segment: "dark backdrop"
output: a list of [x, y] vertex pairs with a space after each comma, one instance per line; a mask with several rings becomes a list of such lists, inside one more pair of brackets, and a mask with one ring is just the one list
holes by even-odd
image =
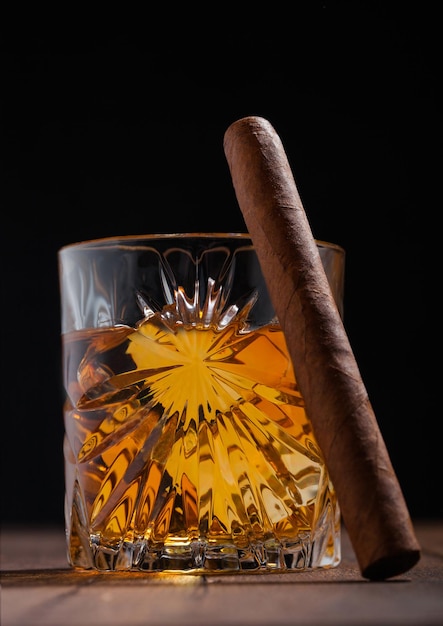
[[233, 121], [247, 115], [261, 115], [271, 122], [282, 139], [315, 237], [340, 243], [346, 250], [345, 325], [403, 491], [413, 517], [442, 517], [440, 444], [438, 434], [442, 416], [440, 397], [439, 231], [441, 162], [440, 105], [437, 95], [437, 3], [307, 2], [307, 9], [252, 11], [244, 16], [214, 7], [211, 14], [172, 13], [161, 18], [134, 14], [111, 29], [98, 22], [94, 28], [73, 27], [68, 17], [6, 38], [3, 119], [4, 191], [2, 205], [1, 371], [2, 518], [5, 523], [63, 523], [62, 403], [57, 249], [73, 241], [105, 236], [174, 231], [245, 230], [223, 151], [223, 133]]

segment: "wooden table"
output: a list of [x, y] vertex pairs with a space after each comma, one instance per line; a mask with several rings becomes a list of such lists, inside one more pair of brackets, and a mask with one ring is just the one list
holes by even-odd
[[193, 576], [116, 572], [106, 573], [73, 571], [67, 566], [63, 529], [3, 529], [1, 537], [1, 626], [136, 626], [140, 625], [239, 626], [282, 626], [292, 624], [312, 625], [363, 626], [443, 626], [443, 521], [416, 522], [417, 536], [422, 548], [421, 561], [407, 573], [384, 582], [369, 582], [361, 577], [351, 545], [344, 528], [342, 539], [342, 562], [337, 569], [302, 573]]

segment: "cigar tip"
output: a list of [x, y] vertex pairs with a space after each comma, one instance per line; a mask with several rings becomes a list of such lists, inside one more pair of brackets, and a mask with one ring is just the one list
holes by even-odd
[[275, 132], [271, 123], [265, 118], [258, 116], [250, 115], [252, 116], [246, 116], [237, 120], [230, 124], [225, 133], [225, 138], [233, 131], [242, 128], [250, 130], [263, 129], [265, 128], [269, 131]]
[[406, 551], [393, 555], [381, 558], [371, 564], [362, 570], [362, 576], [373, 581], [381, 581], [404, 573], [416, 565], [420, 558], [420, 549], [415, 549]]

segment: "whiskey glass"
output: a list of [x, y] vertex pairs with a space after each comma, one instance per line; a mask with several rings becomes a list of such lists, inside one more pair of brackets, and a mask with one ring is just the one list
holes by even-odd
[[[334, 567], [340, 563], [340, 507], [300, 393], [283, 334], [271, 303], [253, 243], [247, 233], [172, 233], [108, 238], [69, 244], [58, 252], [60, 285], [64, 400], [65, 518], [68, 561], [72, 567], [84, 569], [203, 574], [219, 573], [291, 572]], [[338, 310], [343, 314], [344, 250], [333, 243], [316, 242]]]

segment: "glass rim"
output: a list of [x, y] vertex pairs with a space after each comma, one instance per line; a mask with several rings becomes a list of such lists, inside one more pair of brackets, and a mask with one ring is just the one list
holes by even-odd
[[[83, 240], [64, 245], [59, 250], [60, 253], [66, 250], [77, 248], [88, 248], [97, 245], [108, 244], [112, 244], [116, 245], [133, 241], [145, 241], [192, 238], [195, 239], [207, 239], [211, 238], [228, 239], [241, 239], [250, 240], [253, 246], [252, 236], [248, 233], [235, 231], [231, 232], [227, 231], [194, 232], [177, 232], [155, 233], [103, 237]], [[334, 250], [342, 254], [346, 251], [341, 245], [325, 240], [315, 238], [314, 241], [318, 246]]]

